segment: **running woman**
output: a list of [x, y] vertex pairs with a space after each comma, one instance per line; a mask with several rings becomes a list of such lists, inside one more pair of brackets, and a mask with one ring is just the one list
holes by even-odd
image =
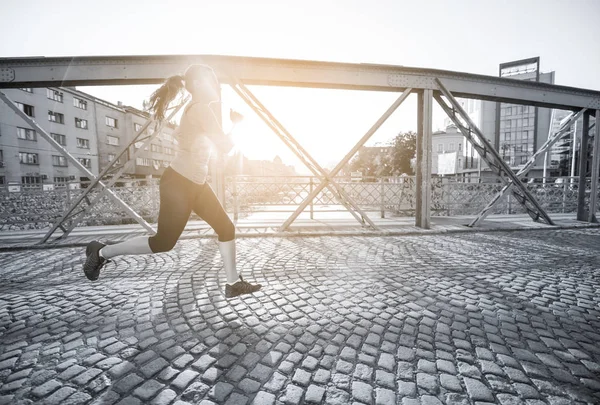
[[[260, 289], [262, 285], [245, 282], [236, 269], [235, 227], [207, 182], [208, 164], [213, 146], [222, 154], [227, 153], [233, 148], [231, 133], [225, 134], [212, 109], [216, 106], [220, 109], [220, 86], [214, 71], [207, 65], [192, 65], [186, 70], [184, 75], [178, 75], [168, 78], [164, 84], [150, 96], [150, 110], [159, 122], [163, 120], [168, 106], [185, 88], [193, 98], [184, 111], [180, 124], [175, 134], [179, 145], [176, 157], [160, 178], [160, 203], [157, 234], [151, 237], [143, 236], [133, 238], [118, 244], [104, 244], [98, 241], [93, 241], [88, 244], [86, 250], [87, 259], [84, 265], [84, 273], [89, 280], [94, 281], [98, 279], [101, 268], [113, 258], [120, 255], [151, 254], [170, 251], [175, 245], [184, 229], [192, 211], [209, 224], [218, 236], [218, 246], [227, 278], [225, 293], [227, 298], [254, 293]], [[233, 123], [238, 122], [242, 119], [241, 115], [232, 111], [231, 116]]]

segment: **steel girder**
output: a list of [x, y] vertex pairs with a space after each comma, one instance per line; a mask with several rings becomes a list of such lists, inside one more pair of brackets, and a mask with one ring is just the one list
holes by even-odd
[[368, 90], [397, 92], [409, 88], [438, 90], [435, 79], [442, 79], [448, 90], [456, 97], [461, 97], [550, 108], [577, 110], [583, 108], [600, 109], [600, 92], [585, 89], [460, 72], [389, 65], [327, 62], [212, 55], [151, 55], [143, 56], [36, 57], [32, 58], [0, 58], [0, 88], [142, 84], [157, 84], [173, 74], [180, 73], [192, 63], [204, 63], [210, 65], [216, 70], [222, 83], [229, 83], [229, 75], [236, 77], [247, 85], [263, 85]]
[[425, 229], [429, 229], [431, 225], [431, 197], [432, 145], [432, 130], [433, 90], [425, 89], [418, 94], [418, 119], [416, 156], [417, 158], [416, 183], [416, 195], [417, 197], [415, 215], [415, 225]]
[[590, 123], [590, 110], [583, 115], [581, 140], [579, 154], [578, 198], [577, 215], [577, 219], [581, 221], [589, 220], [592, 215], [592, 207], [589, 207], [591, 212], [586, 212], [585, 208], [587, 169], [589, 158]]
[[588, 222], [598, 222], [596, 215], [597, 206], [598, 188], [598, 183], [600, 171], [600, 108], [595, 113], [595, 130], [593, 148], [593, 157], [591, 169], [591, 189], [589, 205], [589, 213]]
[[[478, 153], [482, 159], [484, 159], [490, 168], [501, 180], [505, 185], [514, 184], [516, 188], [511, 190], [517, 200], [526, 210], [526, 211], [535, 222], [540, 220], [549, 225], [553, 225], [553, 221], [534, 198], [517, 176], [504, 161], [463, 109], [453, 96], [445, 87], [441, 80], [435, 79], [441, 92], [450, 103], [450, 107], [438, 93], [434, 96], [436, 100], [457, 127], [469, 141]], [[462, 123], [459, 117], [467, 124]]]

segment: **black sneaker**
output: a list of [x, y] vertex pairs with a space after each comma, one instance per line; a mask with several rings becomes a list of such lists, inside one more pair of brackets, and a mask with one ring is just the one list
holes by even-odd
[[244, 294], [251, 294], [260, 290], [262, 286], [261, 284], [251, 284], [243, 280], [242, 276], [240, 274], [239, 278], [240, 280], [231, 285], [226, 284], [225, 292], [226, 298], [232, 298]]
[[105, 259], [99, 255], [99, 251], [106, 245], [97, 241], [92, 241], [87, 245], [86, 250], [87, 259], [83, 267], [85, 275], [89, 280], [94, 281], [98, 279], [101, 268], [110, 260]]

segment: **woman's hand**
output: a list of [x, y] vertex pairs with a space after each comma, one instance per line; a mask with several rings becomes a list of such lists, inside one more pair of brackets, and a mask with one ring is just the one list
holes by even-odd
[[242, 114], [237, 112], [232, 109], [230, 109], [230, 119], [233, 124], [237, 124], [241, 122], [243, 119], [244, 118]]

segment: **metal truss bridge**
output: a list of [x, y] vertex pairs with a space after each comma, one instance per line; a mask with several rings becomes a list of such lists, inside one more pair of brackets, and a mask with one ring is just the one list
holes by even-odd
[[[375, 224], [336, 180], [336, 176], [355, 154], [406, 99], [412, 93], [418, 96], [417, 118], [418, 116], [415, 225], [426, 229], [430, 228], [431, 212], [432, 112], [434, 99], [503, 184], [503, 188], [473, 220], [469, 226], [478, 226], [505, 195], [511, 194], [533, 220], [552, 225], [552, 220], [521, 180], [531, 170], [537, 158], [568, 133], [571, 125], [583, 115], [583, 133], [579, 156], [589, 156], [588, 148], [592, 148], [590, 179], [592, 192], [586, 197], [586, 175], [579, 175], [577, 220], [595, 222], [600, 164], [600, 125], [590, 125], [590, 118], [600, 123], [600, 92], [596, 91], [536, 82], [442, 70], [371, 64], [342, 63], [212, 55], [131, 56], [0, 58], [0, 88], [159, 84], [170, 76], [181, 73], [191, 64], [207, 64], [214, 68], [222, 84], [230, 86], [256, 113], [320, 181], [281, 227], [284, 232], [325, 188], [365, 227], [377, 229]], [[325, 171], [290, 132], [286, 129], [247, 87], [257, 85], [395, 92], [399, 96], [331, 171]], [[511, 169], [457, 101], [457, 97], [568, 110], [573, 112], [517, 173]], [[92, 180], [91, 184], [70, 206], [39, 243], [46, 243], [58, 229], [62, 230], [59, 238], [67, 237], [87, 212], [105, 193], [151, 234], [155, 230], [124, 201], [119, 198], [111, 189], [125, 170], [128, 156], [131, 162], [143, 148], [135, 149], [135, 143], [142, 142], [146, 147], [161, 130], [148, 131], [155, 120], [152, 116], [105, 169], [96, 177], [4, 94], [0, 90], [0, 98], [17, 114], [75, 166]], [[217, 173], [217, 194], [224, 195], [223, 173]], [[186, 104], [187, 99], [170, 110], [171, 118]], [[589, 161], [580, 158], [580, 173], [584, 174]]]

